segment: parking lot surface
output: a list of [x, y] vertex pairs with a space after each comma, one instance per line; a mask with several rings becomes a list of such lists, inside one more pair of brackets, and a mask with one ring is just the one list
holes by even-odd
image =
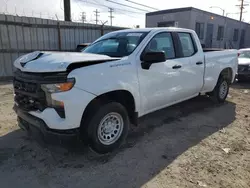
[[100, 187], [105, 188], [150, 187], [201, 187], [250, 188], [250, 84], [242, 83], [233, 85], [226, 103], [221, 105], [214, 104], [208, 97], [202, 96], [148, 115], [141, 119], [138, 127], [132, 127], [126, 143], [117, 152], [106, 155], [98, 155], [85, 146], [78, 144], [67, 146], [56, 146], [36, 141], [16, 126], [16, 116], [12, 109], [13, 103], [13, 92], [11, 82], [0, 83], [0, 187], [5, 188], [41, 188], [46, 187], [57, 188]]

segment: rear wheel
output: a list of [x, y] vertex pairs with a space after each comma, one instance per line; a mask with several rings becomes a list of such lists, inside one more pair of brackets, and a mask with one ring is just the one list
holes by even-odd
[[222, 76], [221, 75], [214, 89], [210, 94], [210, 96], [214, 102], [221, 103], [222, 103], [226, 100], [229, 90], [229, 83], [227, 79]]
[[98, 109], [89, 122], [88, 127], [88, 133], [89, 143], [91, 148], [98, 153], [106, 153], [111, 152], [116, 149], [120, 146], [127, 136], [130, 122], [129, 121], [129, 117], [127, 112], [124, 106], [123, 106], [119, 103], [115, 102], [111, 102], [102, 106], [102, 107]]

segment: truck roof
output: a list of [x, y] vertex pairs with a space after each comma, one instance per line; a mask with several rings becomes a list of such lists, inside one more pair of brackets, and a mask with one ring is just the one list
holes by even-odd
[[128, 29], [116, 31], [114, 32], [149, 32], [157, 30], [163, 30], [176, 31], [185, 32], [183, 31], [188, 32], [193, 32], [193, 30], [183, 28], [171, 27], [155, 27], [153, 28], [146, 28], [132, 29]]

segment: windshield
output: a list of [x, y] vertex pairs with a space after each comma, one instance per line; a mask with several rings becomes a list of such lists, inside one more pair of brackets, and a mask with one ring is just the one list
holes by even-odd
[[250, 60], [250, 51], [240, 51], [239, 59], [240, 58], [249, 58]]
[[145, 37], [146, 36], [148, 32], [120, 32], [116, 33], [111, 33], [104, 36], [98, 41], [89, 46], [83, 50], [83, 52], [90, 53], [107, 55], [111, 57], [122, 57], [130, 55], [136, 48]]

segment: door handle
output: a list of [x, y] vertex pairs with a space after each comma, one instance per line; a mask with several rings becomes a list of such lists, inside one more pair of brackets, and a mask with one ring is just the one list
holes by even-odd
[[176, 65], [171, 68], [173, 69], [178, 69], [182, 67], [181, 65]]
[[196, 65], [200, 65], [204, 63], [202, 62], [197, 62]]

